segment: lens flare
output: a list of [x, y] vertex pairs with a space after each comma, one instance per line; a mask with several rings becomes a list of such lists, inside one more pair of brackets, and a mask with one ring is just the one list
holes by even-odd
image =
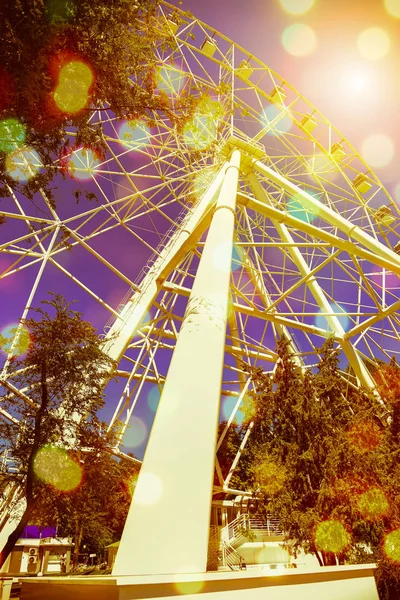
[[17, 119], [10, 118], [0, 121], [0, 151], [6, 153], [11, 153], [20, 148], [24, 145], [26, 134], [26, 130], [23, 124]]
[[69, 21], [75, 16], [76, 10], [76, 0], [47, 0], [45, 6], [45, 13], [47, 18], [50, 23], [57, 24], [61, 24]]
[[376, 168], [385, 167], [393, 160], [394, 154], [394, 145], [392, 141], [388, 136], [381, 134], [373, 134], [365, 139], [362, 144], [362, 156], [369, 165]]
[[342, 524], [335, 520], [328, 520], [319, 524], [316, 531], [316, 544], [319, 549], [328, 552], [339, 553], [343, 551], [346, 546], [350, 543], [350, 536]]
[[59, 81], [54, 93], [54, 99], [55, 103], [60, 110], [65, 113], [72, 114], [78, 112], [85, 107], [89, 99], [89, 90], [93, 80], [93, 73], [89, 66], [83, 62], [78, 60], [73, 60], [64, 65], [61, 69], [59, 75]]
[[147, 403], [149, 407], [152, 412], [156, 412], [157, 410], [161, 395], [161, 393], [158, 386], [154, 384], [150, 389], [147, 396]]
[[311, 223], [315, 219], [316, 215], [308, 209], [304, 208], [301, 202], [297, 197], [293, 197], [288, 200], [286, 207], [286, 209], [290, 215], [306, 223]]
[[301, 57], [307, 56], [313, 53], [317, 47], [317, 38], [315, 32], [311, 27], [303, 24], [294, 24], [284, 29], [281, 40], [284, 48], [288, 53], [294, 56]]
[[143, 443], [146, 438], [147, 434], [147, 428], [143, 421], [137, 417], [133, 416], [130, 420], [129, 424], [126, 430], [124, 435], [123, 442], [124, 446], [131, 448], [137, 448]]
[[256, 465], [253, 469], [255, 479], [262, 492], [268, 495], [273, 496], [277, 494], [281, 490], [285, 484], [286, 478], [286, 473], [283, 466], [278, 464], [273, 460], [267, 457], [263, 462]]
[[185, 82], [185, 77], [184, 73], [180, 69], [170, 66], [162, 66], [158, 71], [156, 76], [157, 86], [158, 90], [162, 91], [170, 95], [176, 95], [180, 93]]
[[231, 270], [234, 272], [242, 268], [243, 260], [243, 251], [241, 247], [239, 246], [233, 245], [232, 254]]
[[371, 520], [379, 518], [385, 515], [389, 508], [389, 504], [384, 493], [379, 488], [372, 488], [360, 496], [357, 503], [358, 508], [364, 519]]
[[293, 124], [291, 119], [287, 115], [287, 111], [281, 110], [279, 106], [274, 105], [270, 105], [265, 108], [260, 115], [263, 128], [268, 127], [267, 134], [273, 136], [278, 136], [289, 131], [292, 127]]
[[51, 485], [56, 489], [60, 491], [69, 492], [74, 490], [80, 485], [83, 475], [83, 470], [81, 466], [70, 457], [67, 451], [62, 448], [50, 445], [45, 445], [37, 453], [34, 460], [34, 470], [37, 477], [47, 484]]
[[245, 397], [244, 397], [242, 402], [241, 409], [243, 412], [244, 417], [243, 418], [244, 421], [251, 421], [256, 415], [256, 408], [254, 399], [248, 394], [245, 394]]
[[390, 39], [387, 33], [381, 28], [374, 27], [366, 30], [359, 35], [357, 39], [357, 47], [362, 56], [370, 60], [377, 60], [387, 55], [390, 49]]
[[384, 550], [388, 558], [396, 562], [400, 562], [400, 530], [395, 530], [385, 536], [384, 546]]
[[199, 151], [207, 149], [216, 139], [217, 131], [217, 123], [223, 114], [223, 107], [218, 101], [214, 101], [207, 97], [201, 100], [192, 119], [183, 127], [183, 137], [186, 145], [195, 150]]
[[398, 183], [395, 187], [394, 193], [394, 197], [397, 204], [400, 205], [400, 183]]
[[389, 15], [395, 18], [396, 18], [400, 19], [400, 0], [384, 0], [384, 2], [385, 8]]
[[26, 182], [31, 178], [35, 176], [43, 165], [38, 153], [32, 147], [27, 147], [14, 151], [6, 156], [5, 165], [7, 173], [14, 180], [22, 183]]
[[163, 486], [161, 478], [157, 475], [152, 473], [140, 473], [134, 495], [135, 502], [139, 505], [144, 506], [151, 506], [157, 503], [160, 499], [163, 493]]
[[[345, 309], [336, 303], [330, 303], [331, 310], [335, 315], [342, 327], [345, 332], [348, 329], [350, 321], [346, 313]], [[328, 322], [328, 318], [322, 315], [318, 315], [315, 319], [315, 324], [318, 328], [325, 329], [332, 329]], [[340, 316], [342, 312], [343, 316]]]
[[[236, 397], [229, 396], [222, 398], [221, 407], [222, 416], [223, 420], [228, 420], [230, 417], [233, 409], [237, 401]], [[242, 411], [238, 410], [235, 415], [235, 422], [241, 425], [244, 416]]]
[[150, 144], [150, 129], [143, 123], [135, 121], [128, 121], [122, 125], [119, 131], [119, 139], [122, 144], [127, 148], [137, 150], [141, 149]]
[[[12, 351], [12, 356], [22, 356], [28, 349], [31, 343], [30, 335], [28, 329], [24, 326], [20, 326], [19, 331], [18, 328], [18, 324], [11, 324], [3, 329], [0, 334], [0, 347], [7, 355]], [[16, 338], [17, 332], [18, 332], [18, 336]]]
[[383, 434], [379, 424], [369, 418], [364, 420], [361, 420], [351, 426], [348, 432], [348, 439], [350, 444], [355, 450], [361, 454], [374, 450], [378, 447], [382, 440]]
[[332, 159], [330, 155], [322, 154], [316, 154], [307, 161], [308, 166], [310, 173], [311, 177], [317, 176], [323, 180], [333, 181], [337, 177], [339, 173], [338, 167]]
[[[201, 591], [204, 586], [205, 582], [201, 581], [181, 581], [174, 584], [177, 591], [180, 595], [197, 594]], [[191, 565], [185, 565], [179, 570], [183, 573], [188, 573], [195, 572], [199, 569]]]
[[315, 0], [279, 0], [282, 7], [287, 13], [294, 15], [299, 15], [304, 14], [310, 10], [314, 6]]
[[82, 147], [74, 151], [71, 155], [69, 160], [68, 167], [71, 176], [76, 179], [84, 181], [92, 178], [92, 176], [96, 174], [96, 170], [99, 164], [99, 160], [95, 153], [91, 149]]
[[123, 482], [123, 486], [128, 492], [130, 496], [131, 497], [132, 497], [137, 484], [138, 478], [138, 473], [135, 473], [129, 478]]
[[[231, 243], [228, 241], [224, 242], [221, 242], [215, 249], [212, 259], [213, 264], [219, 271], [231, 270], [235, 271], [241, 268], [241, 249], [233, 246], [231, 251]], [[232, 261], [228, 262], [227, 257], [231, 252], [231, 260]]]

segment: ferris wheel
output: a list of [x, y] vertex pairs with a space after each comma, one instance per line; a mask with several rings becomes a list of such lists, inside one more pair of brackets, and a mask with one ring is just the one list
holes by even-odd
[[[167, 23], [173, 40], [168, 50], [163, 43], [158, 48], [157, 91], [167, 96], [172, 110], [184, 93], [199, 97], [194, 118], [178, 129], [165, 114], [154, 114], [154, 124], [118, 120], [110, 110], [94, 110], [89, 122], [102, 125], [106, 154], [98, 157], [89, 148], [75, 148], [59, 164], [60, 172], [68, 174], [53, 208], [48, 205], [44, 192], [32, 202], [13, 194], [2, 205], [8, 221], [1, 229], [1, 279], [7, 294], [13, 295], [14, 324], [27, 315], [27, 307], [39, 303], [49, 289], [59, 290], [70, 300], [77, 299], [85, 317], [104, 330], [104, 348], [118, 363], [119, 382], [105, 389], [110, 422], [122, 421], [121, 447], [128, 446], [129, 424], [143, 405], [155, 412], [169, 380], [184, 381], [191, 350], [201, 380], [204, 375], [203, 358], [213, 359], [214, 338], [207, 333], [196, 348], [186, 344], [186, 357], [177, 356], [182, 329], [189, 327], [194, 340], [198, 315], [223, 334], [222, 358], [215, 377], [219, 398], [231, 399], [225, 419], [231, 423], [249, 386], [242, 362], [272, 370], [276, 361], [276, 339], [286, 335], [298, 365], [311, 369], [318, 361], [318, 348], [331, 336], [341, 351], [343, 375], [352, 384], [373, 388], [371, 369], [377, 361], [399, 355], [400, 263], [399, 209], [373, 171], [334, 126], [288, 82], [228, 38], [168, 4], [161, 3], [158, 17]], [[76, 202], [81, 189], [91, 190], [97, 196], [97, 203]], [[164, 428], [181, 415], [179, 403], [164, 414]], [[7, 386], [8, 362], [17, 345], [10, 340], [1, 380]], [[229, 489], [230, 475], [224, 478], [216, 462], [219, 483], [214, 492]]]

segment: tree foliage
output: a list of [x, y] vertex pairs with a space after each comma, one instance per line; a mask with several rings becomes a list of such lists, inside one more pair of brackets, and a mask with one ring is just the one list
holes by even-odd
[[102, 351], [100, 339], [92, 325], [81, 318], [60, 295], [53, 295], [52, 299], [42, 302], [42, 306], [35, 310], [37, 318], [28, 317], [23, 325], [29, 333], [31, 342], [24, 355], [10, 359], [8, 383], [2, 398], [2, 407], [9, 418], [0, 420], [0, 437], [3, 448], [12, 459], [15, 469], [3, 469], [1, 476], [2, 489], [7, 491], [10, 485], [19, 486], [26, 505], [16, 529], [10, 536], [2, 553], [1, 562], [5, 560], [28, 522], [40, 522], [47, 519], [54, 521], [54, 503], [56, 495], [60, 500], [63, 494], [75, 494], [69, 498], [75, 510], [83, 510], [83, 498], [96, 477], [105, 485], [99, 474], [103, 468], [110, 474], [116, 464], [109, 455], [115, 441], [113, 432], [107, 433], [105, 424], [99, 421], [96, 413], [103, 405], [103, 387], [115, 363]]
[[91, 452], [80, 453], [80, 460], [84, 473], [83, 480], [77, 488], [66, 494], [54, 489], [47, 494], [45, 500], [46, 505], [42, 511], [41, 521], [44, 525], [50, 514], [53, 523], [56, 523], [59, 534], [73, 538], [74, 542], [74, 565], [78, 565], [78, 557], [84, 547], [91, 553], [96, 553], [98, 557], [103, 555], [105, 546], [120, 539], [130, 504], [133, 490], [138, 475], [138, 465], [125, 459], [118, 460], [108, 452]]
[[[156, 69], [156, 49], [168, 48], [172, 38], [168, 25], [156, 18], [157, 0], [29, 0], [3, 0], [0, 4], [0, 136], [0, 195], [8, 196], [11, 190], [20, 190], [30, 197], [50, 182], [59, 168], [58, 161], [71, 151], [71, 142], [67, 130], [76, 134], [74, 145], [90, 148], [100, 154], [104, 149], [101, 124], [94, 125], [89, 119], [93, 109], [112, 112], [115, 116], [132, 120], [144, 119], [151, 123], [155, 112], [162, 111], [176, 124], [181, 125], [194, 110], [194, 100], [188, 92], [171, 102], [166, 93], [157, 92]], [[14, 151], [21, 162], [19, 153], [24, 147], [38, 153], [43, 168], [25, 184], [11, 177], [7, 164]], [[53, 203], [51, 191], [47, 186], [47, 199]]]
[[399, 591], [400, 531], [400, 470], [398, 464], [400, 445], [398, 410], [400, 403], [400, 369], [394, 360], [388, 365], [382, 365], [374, 374], [379, 395], [350, 385], [341, 376], [339, 368], [339, 350], [335, 349], [332, 340], [327, 341], [320, 352], [320, 361], [315, 372], [302, 372], [290, 354], [287, 341], [282, 338], [276, 347], [279, 358], [274, 374], [263, 373], [261, 369], [249, 369], [256, 390], [252, 393], [254, 429], [245, 453], [247, 468], [247, 485], [260, 499], [263, 510], [280, 518], [287, 542], [295, 554], [300, 550], [315, 553], [321, 565], [348, 562], [379, 562], [378, 581], [382, 598], [397, 598]]

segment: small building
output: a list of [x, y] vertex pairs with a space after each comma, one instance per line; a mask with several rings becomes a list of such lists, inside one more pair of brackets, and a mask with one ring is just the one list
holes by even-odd
[[41, 539], [29, 538], [20, 538], [2, 568], [2, 573], [8, 573], [14, 575], [33, 575], [40, 572], [44, 574], [68, 573], [70, 569], [70, 560], [72, 544], [70, 538], [62, 538], [49, 537]]
[[116, 542], [108, 545], [104, 548], [107, 550], [107, 568], [111, 569], [113, 568], [116, 556], [120, 542], [118, 541]]

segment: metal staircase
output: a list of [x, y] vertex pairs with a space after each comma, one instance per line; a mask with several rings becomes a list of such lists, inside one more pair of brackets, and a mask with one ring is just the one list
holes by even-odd
[[266, 519], [259, 516], [250, 517], [248, 514], [242, 514], [225, 526], [221, 527], [211, 526], [210, 531], [207, 570], [238, 570], [243, 568], [243, 560], [237, 549], [243, 544], [253, 540], [261, 534], [270, 537], [282, 537], [283, 533], [279, 519], [268, 515]]

